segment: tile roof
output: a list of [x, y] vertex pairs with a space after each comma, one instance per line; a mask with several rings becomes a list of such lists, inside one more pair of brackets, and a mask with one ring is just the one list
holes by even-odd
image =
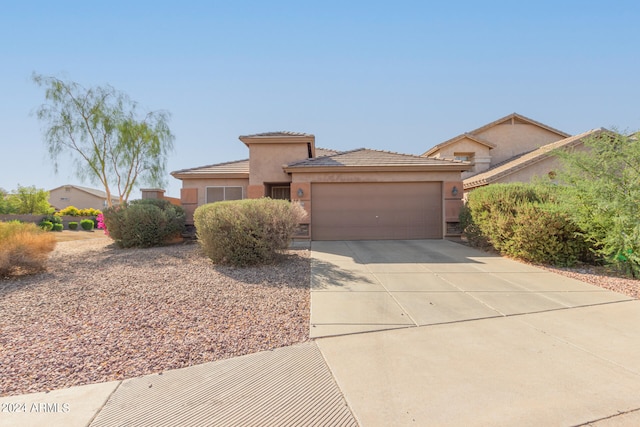
[[267, 132], [248, 135], [243, 135], [238, 138], [264, 137], [274, 137], [291, 136], [314, 137], [314, 135], [312, 134], [303, 133], [287, 131], [276, 131], [272, 132]]
[[[194, 177], [201, 175], [217, 174], [236, 174], [234, 175], [246, 174], [247, 178], [249, 175], [249, 159], [244, 159], [242, 160], [232, 161], [209, 165], [179, 170], [170, 173], [174, 177], [187, 175]], [[337, 153], [336, 150], [321, 148], [317, 147], [316, 150], [316, 157], [331, 155]]]
[[550, 131], [559, 135], [565, 138], [569, 137], [571, 135], [560, 130], [554, 128], [542, 123], [529, 118], [515, 112], [506, 116], [496, 120], [481, 127], [469, 132], [469, 133], [474, 134], [480, 133], [485, 130], [492, 127], [500, 124], [508, 120], [515, 119], [529, 123], [540, 127]]
[[598, 128], [548, 144], [495, 165], [489, 169], [464, 180], [464, 189], [470, 189], [492, 183], [496, 181], [500, 178], [511, 174], [551, 156], [553, 150], [572, 147], [580, 143], [584, 138], [596, 135], [603, 132], [609, 132], [603, 128]]
[[286, 169], [308, 168], [321, 167], [390, 167], [394, 166], [398, 167], [417, 166], [449, 166], [456, 165], [464, 169], [470, 164], [467, 162], [439, 159], [404, 154], [386, 151], [361, 148], [353, 150], [346, 151], [320, 157], [293, 162], [287, 165]]
[[191, 175], [195, 176], [199, 175], [216, 174], [244, 174], [249, 175], [249, 159], [244, 159], [242, 160], [232, 161], [221, 163], [197, 167], [179, 170], [171, 172], [171, 175], [175, 177], [178, 175]]

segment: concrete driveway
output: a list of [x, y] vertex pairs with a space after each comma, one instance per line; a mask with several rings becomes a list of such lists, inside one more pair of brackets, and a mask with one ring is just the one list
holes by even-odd
[[424, 241], [314, 242], [312, 248], [311, 334], [317, 338], [301, 344], [130, 379], [1, 398], [0, 426], [17, 426], [211, 425], [390, 426], [640, 426], [640, 301], [444, 240]]
[[640, 426], [640, 316], [640, 301], [519, 263], [480, 252], [453, 242], [428, 241], [313, 242], [311, 332], [350, 408], [360, 425], [491, 426]]
[[517, 315], [631, 300], [629, 297], [524, 264], [486, 253], [446, 240], [407, 240], [403, 241], [358, 241], [312, 242], [311, 338], [474, 320]]

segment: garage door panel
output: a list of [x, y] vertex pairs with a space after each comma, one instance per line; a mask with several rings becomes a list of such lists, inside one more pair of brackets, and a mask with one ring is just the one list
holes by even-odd
[[332, 183], [312, 184], [312, 238], [316, 240], [403, 239], [442, 238], [442, 203], [440, 182], [412, 183]]

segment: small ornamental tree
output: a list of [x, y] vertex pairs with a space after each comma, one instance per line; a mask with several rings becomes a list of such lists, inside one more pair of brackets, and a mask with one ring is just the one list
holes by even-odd
[[169, 114], [163, 111], [140, 112], [138, 104], [130, 99], [127, 95], [107, 85], [86, 88], [75, 82], [34, 74], [33, 81], [39, 86], [44, 87], [46, 103], [37, 109], [37, 115], [44, 126], [45, 143], [57, 173], [59, 155], [69, 155], [73, 157], [78, 179], [88, 178], [92, 183], [101, 185], [104, 189], [108, 206], [112, 206], [112, 195], [118, 194], [120, 204], [127, 201], [134, 187], [142, 183], [152, 186], [163, 186], [167, 154], [173, 149], [173, 136], [168, 126]]

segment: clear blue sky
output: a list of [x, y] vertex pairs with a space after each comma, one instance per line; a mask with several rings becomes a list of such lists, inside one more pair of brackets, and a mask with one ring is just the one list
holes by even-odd
[[[32, 113], [44, 100], [43, 90], [31, 82], [32, 72], [71, 79], [85, 86], [109, 84], [126, 93], [149, 110], [168, 110], [172, 116], [170, 124], [175, 137], [175, 150], [168, 159], [169, 171], [248, 157], [247, 148], [236, 138], [241, 134], [286, 130], [315, 133], [317, 146], [345, 150], [363, 147], [418, 154], [438, 143], [515, 111], [571, 134], [602, 126], [631, 130], [640, 130], [640, 4], [636, 1], [548, 1], [526, 2], [500, 1], [276, 1], [57, 1], [0, 2], [0, 187], [11, 191], [19, 185], [50, 189], [69, 183], [82, 185], [67, 162], [55, 176], [45, 151], [40, 123]], [[179, 196], [180, 181], [169, 176], [168, 195]]]

